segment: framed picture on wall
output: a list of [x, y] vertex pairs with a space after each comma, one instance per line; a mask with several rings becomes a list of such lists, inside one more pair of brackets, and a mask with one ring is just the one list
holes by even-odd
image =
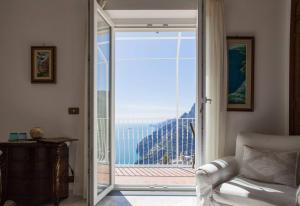
[[31, 82], [34, 83], [55, 83], [56, 81], [56, 47], [54, 46], [35, 46], [31, 47]]
[[227, 37], [228, 61], [228, 72], [227, 79], [228, 77], [227, 106], [227, 111], [254, 111], [254, 58], [255, 52], [254, 48], [255, 41], [254, 37]]

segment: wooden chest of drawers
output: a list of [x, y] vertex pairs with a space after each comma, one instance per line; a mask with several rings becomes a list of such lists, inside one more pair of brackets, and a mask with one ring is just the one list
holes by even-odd
[[1, 173], [2, 189], [1, 206], [7, 200], [12, 200], [16, 202], [18, 206], [33, 206], [48, 202], [52, 202], [56, 205], [58, 205], [60, 199], [67, 198], [68, 196], [68, 189], [69, 179], [68, 170], [69, 166], [68, 159], [68, 146], [64, 143], [56, 143], [24, 142], [22, 143], [0, 143], [0, 150], [4, 153], [1, 157], [2, 167]]

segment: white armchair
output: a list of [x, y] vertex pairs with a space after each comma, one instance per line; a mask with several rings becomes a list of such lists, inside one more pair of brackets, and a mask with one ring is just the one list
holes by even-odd
[[296, 194], [297, 200], [296, 198], [297, 203], [296, 201], [297, 205], [300, 205], [300, 186], [299, 184], [298, 189]]
[[[300, 206], [300, 185], [299, 188], [278, 184], [267, 183], [248, 179], [239, 175], [239, 167], [240, 169], [243, 153], [243, 146], [246, 145], [252, 147], [280, 152], [291, 151], [300, 151], [300, 136], [280, 136], [257, 134], [239, 134], [236, 143], [236, 156], [227, 157], [216, 160], [197, 169], [196, 173], [197, 181], [196, 185], [198, 202], [198, 206], [217, 206], [221, 205], [240, 206]], [[300, 182], [300, 164], [297, 173], [297, 178]], [[297, 185], [300, 183], [297, 180]]]
[[6, 201], [4, 205], [5, 206], [16, 206], [16, 203], [12, 201]]

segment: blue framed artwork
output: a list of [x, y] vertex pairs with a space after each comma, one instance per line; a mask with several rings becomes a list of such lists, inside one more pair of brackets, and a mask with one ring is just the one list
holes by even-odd
[[254, 48], [254, 37], [227, 37], [228, 61], [228, 81], [227, 104], [227, 111], [254, 111]]

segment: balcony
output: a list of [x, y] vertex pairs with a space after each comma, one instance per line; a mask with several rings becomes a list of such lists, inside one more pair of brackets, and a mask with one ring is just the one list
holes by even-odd
[[[116, 121], [115, 136], [115, 159], [115, 183], [119, 185], [134, 186], [189, 186], [195, 184], [194, 169], [195, 141], [191, 125], [195, 125], [195, 118], [183, 117], [176, 119], [122, 119]], [[98, 138], [98, 147], [103, 149], [99, 149], [98, 158], [99, 163], [98, 172], [102, 174], [101, 182], [109, 177], [109, 171], [103, 162], [106, 162], [105, 157], [108, 157], [107, 142]], [[107, 119], [98, 119], [98, 125], [99, 137], [107, 131]]]

